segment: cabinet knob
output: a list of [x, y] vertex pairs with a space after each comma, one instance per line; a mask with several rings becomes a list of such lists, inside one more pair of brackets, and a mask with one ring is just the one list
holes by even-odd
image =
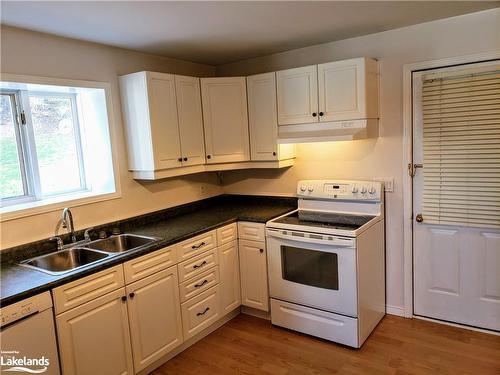
[[319, 116], [323, 116], [325, 114], [323, 112], [319, 112]]
[[207, 159], [211, 159], [211, 155], [207, 155], [207, 157], [206, 155]]
[[180, 156], [178, 159], [179, 162], [182, 162], [182, 158]]
[[264, 249], [260, 248], [262, 249], [259, 249], [259, 252], [262, 253], [264, 252]]
[[187, 161], [188, 159], [189, 158], [185, 157], [184, 156], [183, 161]]
[[311, 114], [313, 115], [311, 116], [316, 117], [317, 115], [317, 113], [315, 112]]
[[127, 299], [127, 297], [126, 296], [122, 296], [121, 299], [124, 303]]
[[276, 156], [276, 152], [271, 153], [274, 155], [272, 156]]
[[415, 219], [416, 221], [416, 222], [420, 223], [424, 221], [422, 214], [417, 214]]
[[130, 298], [134, 298], [135, 294], [134, 292], [131, 292], [129, 295]]

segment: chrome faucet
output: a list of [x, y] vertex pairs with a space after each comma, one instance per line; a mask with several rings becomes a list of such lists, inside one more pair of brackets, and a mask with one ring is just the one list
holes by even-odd
[[64, 208], [62, 213], [61, 218], [62, 227], [66, 229], [70, 233], [71, 237], [71, 242], [74, 243], [76, 242], [76, 237], [74, 233], [74, 228], [73, 217], [71, 212], [69, 208]]

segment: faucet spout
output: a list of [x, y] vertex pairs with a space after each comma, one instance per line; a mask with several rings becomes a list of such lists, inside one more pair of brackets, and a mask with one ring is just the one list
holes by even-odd
[[64, 208], [62, 213], [61, 220], [63, 229], [64, 227], [70, 234], [72, 243], [76, 242], [76, 237], [74, 233], [74, 228], [73, 217], [71, 212], [69, 208]]

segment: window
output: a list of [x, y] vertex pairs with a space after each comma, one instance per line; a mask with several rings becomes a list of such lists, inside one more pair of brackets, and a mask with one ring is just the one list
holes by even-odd
[[423, 76], [421, 100], [423, 120], [423, 212], [426, 222], [437, 224], [500, 228], [500, 65], [496, 64], [461, 70], [430, 72]]
[[112, 193], [116, 192], [106, 105], [105, 89], [5, 82], [0, 83], [0, 193], [2, 213], [43, 205]]

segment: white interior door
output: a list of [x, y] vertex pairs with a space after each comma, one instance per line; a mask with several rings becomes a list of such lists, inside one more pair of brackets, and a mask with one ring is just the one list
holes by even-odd
[[413, 73], [414, 152], [413, 162], [423, 168], [417, 168], [413, 186], [414, 226], [414, 314], [494, 330], [500, 330], [500, 81], [500, 65], [496, 62]]

